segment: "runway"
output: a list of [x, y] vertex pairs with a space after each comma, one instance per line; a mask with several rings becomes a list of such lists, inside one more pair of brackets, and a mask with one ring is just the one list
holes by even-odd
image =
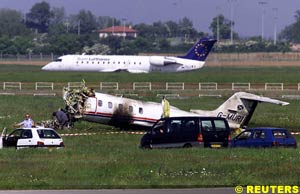
[[198, 189], [130, 189], [122, 190], [118, 189], [106, 190], [10, 190], [0, 191], [0, 194], [183, 194], [181, 193], [188, 194], [230, 194], [235, 193], [234, 188], [202, 188]]

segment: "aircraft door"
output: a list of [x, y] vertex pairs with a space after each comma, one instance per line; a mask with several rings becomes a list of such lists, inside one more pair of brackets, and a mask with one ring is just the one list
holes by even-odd
[[97, 98], [93, 97], [89, 97], [85, 102], [84, 107], [85, 110], [83, 111], [88, 112], [96, 112], [97, 110], [97, 104], [98, 106]]

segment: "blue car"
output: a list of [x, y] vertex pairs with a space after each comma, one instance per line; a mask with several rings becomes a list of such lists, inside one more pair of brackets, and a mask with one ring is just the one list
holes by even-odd
[[256, 128], [248, 129], [244, 131], [234, 138], [232, 139], [231, 143], [231, 147], [290, 147], [295, 148], [297, 147], [297, 143], [295, 139], [290, 133], [287, 129], [281, 128], [262, 127], [260, 128]]

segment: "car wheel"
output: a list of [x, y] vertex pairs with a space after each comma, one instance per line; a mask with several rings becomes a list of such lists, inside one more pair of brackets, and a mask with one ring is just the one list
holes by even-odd
[[192, 145], [188, 143], [184, 145], [183, 148], [191, 148], [192, 146]]

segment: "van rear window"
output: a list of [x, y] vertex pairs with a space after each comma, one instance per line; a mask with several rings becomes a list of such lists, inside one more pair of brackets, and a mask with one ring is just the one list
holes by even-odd
[[273, 132], [273, 136], [276, 138], [287, 138], [288, 136], [286, 133], [286, 132], [279, 130], [274, 130]]

